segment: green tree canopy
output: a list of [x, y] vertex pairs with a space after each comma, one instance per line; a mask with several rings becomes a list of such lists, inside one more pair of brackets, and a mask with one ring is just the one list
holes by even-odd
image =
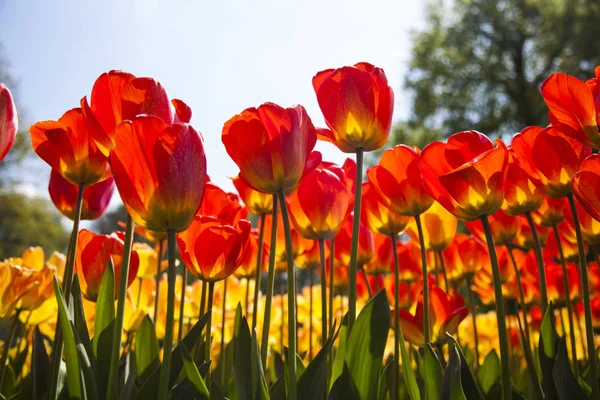
[[600, 3], [596, 0], [455, 0], [449, 4], [440, 0], [433, 0], [427, 6], [426, 27], [415, 35], [409, 71], [405, 79], [405, 86], [413, 96], [412, 116], [398, 127], [392, 140], [396, 143], [402, 143], [408, 134], [423, 137], [424, 132], [430, 132], [429, 138], [438, 134], [446, 136], [462, 130], [475, 129], [491, 135], [513, 134], [530, 125], [544, 125], [548, 123], [547, 111], [538, 87], [551, 72], [561, 71], [586, 79], [593, 76], [594, 67], [600, 63], [600, 25], [597, 20], [600, 10]]

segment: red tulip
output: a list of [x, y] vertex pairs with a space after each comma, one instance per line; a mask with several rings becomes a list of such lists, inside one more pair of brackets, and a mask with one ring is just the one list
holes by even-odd
[[323, 129], [319, 131], [319, 138], [334, 144], [342, 151], [348, 153], [353, 153], [359, 148], [368, 151], [376, 150], [380, 148], [386, 143], [390, 133], [394, 103], [394, 95], [383, 70], [365, 62], [352, 66], [325, 70], [316, 74], [312, 81], [319, 105], [330, 130]]
[[10, 91], [4, 84], [0, 83], [0, 162], [4, 159], [10, 150], [15, 140], [18, 129], [18, 119], [16, 107]]
[[[520, 218], [509, 215], [500, 209], [488, 218], [494, 240], [496, 246], [510, 245], [520, 232], [522, 223]], [[486, 237], [481, 221], [476, 220], [465, 224], [472, 234], [485, 243]]]
[[362, 186], [361, 216], [361, 220], [371, 231], [387, 236], [396, 235], [404, 231], [407, 226], [413, 218], [399, 215], [391, 211], [384, 203], [379, 193], [374, 189], [370, 183], [366, 182]]
[[223, 127], [222, 140], [229, 155], [240, 169], [239, 177], [252, 188], [259, 191], [272, 194], [283, 191], [287, 194], [292, 192], [298, 185], [302, 176], [314, 169], [320, 162], [320, 153], [315, 152], [311, 157], [311, 153], [316, 143], [316, 131], [303, 106], [297, 106], [285, 109], [273, 103], [266, 103], [256, 108], [249, 108], [227, 121]]
[[600, 221], [600, 155], [595, 154], [589, 157], [582, 163], [578, 172], [573, 177], [572, 187], [573, 193], [578, 201], [593, 218]]
[[179, 232], [184, 230], [190, 225], [202, 200], [206, 179], [206, 161], [202, 138], [198, 132], [188, 124], [180, 123], [169, 125], [157, 117], [149, 116], [140, 116], [131, 121], [126, 121], [119, 125], [115, 133], [116, 148], [111, 152], [110, 161], [117, 187], [129, 214], [138, 225], [154, 231], [162, 231], [173, 230]]
[[363, 267], [366, 273], [370, 275], [378, 275], [387, 274], [391, 271], [393, 271], [393, 260], [395, 248], [393, 247], [391, 237], [378, 234], [374, 234], [374, 242], [375, 248], [374, 255], [370, 262], [364, 265]]
[[[353, 214], [349, 214], [340, 231], [335, 238], [334, 253], [334, 257], [340, 265], [346, 266], [350, 266], [350, 255], [352, 239], [352, 234]], [[358, 244], [358, 266], [363, 265], [367, 263], [372, 259], [374, 250], [374, 242], [373, 233], [361, 221], [360, 226]]]
[[251, 228], [251, 224], [246, 220], [241, 220], [233, 226], [222, 223], [214, 217], [206, 217], [198, 215], [186, 231], [177, 234], [177, 241], [181, 258], [190, 273], [196, 278], [209, 282], [214, 282], [225, 279], [235, 272], [243, 261], [249, 248], [248, 243]]
[[527, 170], [521, 164], [513, 148], [509, 148], [509, 153], [507, 173], [504, 190], [504, 202], [501, 209], [508, 214], [514, 216], [537, 210], [543, 202], [544, 196], [538, 189], [541, 183], [537, 176], [528, 174]]
[[422, 151], [420, 159], [420, 167], [426, 189], [431, 196], [459, 219], [467, 221], [477, 219], [485, 215], [491, 215], [501, 207], [503, 200], [503, 192], [508, 160], [508, 152], [506, 147], [501, 141], [497, 141], [498, 147], [494, 148], [493, 143], [484, 135], [476, 131], [464, 131], [451, 136], [446, 143], [436, 142], [430, 144]]
[[463, 233], [457, 233], [450, 245], [442, 254], [444, 258], [447, 272], [449, 279], [453, 281], [460, 279], [464, 276], [473, 276], [485, 265], [489, 262], [486, 246], [482, 241], [473, 236], [470, 236]]
[[[79, 232], [77, 250], [75, 261], [75, 271], [79, 278], [80, 283], [83, 296], [89, 300], [95, 302], [99, 293], [102, 280], [110, 259], [112, 259], [114, 268], [115, 278], [115, 289], [117, 289], [119, 283], [124, 243], [123, 238], [121, 233], [113, 233], [110, 235], [99, 235], [84, 229]], [[135, 280], [139, 264], [139, 257], [136, 251], [132, 251], [129, 266], [128, 287]]]
[[238, 196], [233, 193], [228, 193], [211, 182], [205, 184], [204, 198], [200, 207], [197, 211], [197, 214], [204, 216], [210, 216], [215, 218], [222, 222], [230, 225], [234, 225], [242, 219], [247, 219], [248, 215], [247, 209], [242, 205]]
[[[114, 181], [112, 176], [105, 180], [88, 186], [84, 188], [81, 216], [81, 220], [94, 220], [100, 218], [104, 213], [108, 207], [114, 191]], [[51, 172], [48, 188], [51, 200], [56, 207], [63, 215], [72, 220], [74, 219], [76, 204], [78, 193], [78, 187], [67, 180], [59, 173], [53, 169]]]
[[[531, 230], [529, 223], [525, 216], [521, 216], [517, 218], [520, 221], [521, 227], [517, 235], [513, 241], [515, 245], [521, 247], [522, 249], [529, 250], [534, 248], [534, 244], [535, 242]], [[544, 246], [548, 238], [550, 232], [550, 228], [544, 228], [536, 225], [536, 229], [541, 245]]]
[[541, 206], [536, 211], [532, 213], [535, 223], [544, 227], [551, 227], [556, 226], [564, 220], [566, 215], [570, 213], [567, 198], [553, 198], [544, 196]]
[[239, 176], [231, 179], [238, 193], [245, 204], [253, 214], [259, 215], [264, 214], [269, 214], [272, 212], [273, 204], [273, 197], [272, 195], [255, 190], [246, 184]]

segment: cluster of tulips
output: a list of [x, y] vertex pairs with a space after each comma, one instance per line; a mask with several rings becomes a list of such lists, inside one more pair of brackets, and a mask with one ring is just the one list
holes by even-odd
[[[48, 190], [54, 205], [74, 223], [66, 257], [56, 252], [46, 260], [42, 248], [32, 248], [0, 263], [0, 316], [8, 321], [0, 368], [0, 389], [4, 398], [186, 398], [303, 399], [328, 398], [370, 399], [473, 398], [600, 399], [595, 328], [600, 328], [600, 157], [591, 150], [600, 148], [600, 66], [588, 82], [560, 73], [551, 75], [540, 88], [549, 110], [550, 125], [527, 127], [506, 144], [476, 131], [463, 131], [418, 150], [402, 144], [384, 151], [377, 165], [368, 168], [363, 183], [363, 155], [385, 146], [391, 129], [394, 97], [383, 70], [367, 63], [319, 72], [311, 81], [328, 128], [315, 128], [303, 106], [284, 108], [272, 103], [246, 109], [223, 124], [222, 143], [241, 172], [232, 181], [238, 193], [227, 193], [209, 180], [202, 135], [190, 124], [192, 109], [181, 100], [171, 99], [159, 81], [119, 71], [102, 74], [93, 85], [91, 95], [56, 121], [42, 121], [29, 128], [34, 152], [52, 168]], [[105, 211], [116, 187], [127, 211], [126, 221], [109, 236], [78, 229], [82, 219], [98, 219]], [[16, 110], [8, 89], [0, 84], [0, 161], [8, 153], [17, 132]], [[356, 153], [341, 166], [324, 160], [314, 148], [318, 139], [330, 142], [346, 153]], [[301, 268], [310, 284], [300, 286], [295, 277]]]

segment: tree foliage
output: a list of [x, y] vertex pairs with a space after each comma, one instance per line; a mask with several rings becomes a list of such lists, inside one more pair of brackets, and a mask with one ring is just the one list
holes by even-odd
[[474, 129], [493, 135], [512, 134], [527, 126], [548, 124], [547, 110], [539, 93], [539, 86], [548, 75], [558, 70], [585, 79], [591, 77], [595, 66], [600, 63], [600, 25], [596, 19], [600, 12], [600, 2], [593, 0], [455, 0], [451, 4], [438, 0], [433, 0], [427, 5], [426, 28], [415, 34], [409, 71], [405, 79], [405, 86], [413, 96], [412, 116], [395, 133], [394, 142], [399, 143], [405, 139], [406, 131], [427, 132], [444, 136], [463, 130]]

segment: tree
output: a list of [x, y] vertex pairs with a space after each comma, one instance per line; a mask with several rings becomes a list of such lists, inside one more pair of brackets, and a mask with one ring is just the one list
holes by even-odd
[[[493, 135], [513, 134], [527, 126], [548, 124], [547, 109], [539, 92], [539, 86], [551, 72], [562, 71], [586, 80], [593, 76], [594, 67], [600, 63], [600, 26], [596, 19], [600, 12], [600, 3], [596, 0], [454, 0], [451, 7], [440, 0], [433, 0], [427, 5], [426, 29], [415, 34], [409, 71], [405, 79], [405, 87], [413, 96], [412, 116], [402, 126], [421, 132], [440, 133], [443, 137], [462, 130], [474, 129]], [[399, 143], [402, 137], [396, 132], [392, 141]]]
[[68, 234], [61, 225], [61, 216], [54, 208], [50, 202], [40, 198], [30, 198], [25, 195], [4, 190], [0, 192], [0, 260], [10, 257], [20, 256], [25, 249], [31, 246], [42, 246], [48, 255], [55, 251], [66, 252], [69, 238]]

